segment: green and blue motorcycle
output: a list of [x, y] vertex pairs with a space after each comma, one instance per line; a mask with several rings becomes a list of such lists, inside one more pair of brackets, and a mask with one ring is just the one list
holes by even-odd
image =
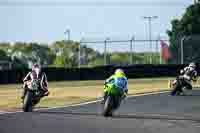
[[114, 85], [113, 84], [105, 83], [104, 85], [104, 89], [105, 97], [104, 95], [104, 100], [103, 104], [104, 102], [103, 112], [103, 116], [107, 117], [111, 116], [110, 117], [112, 116], [114, 111], [119, 108], [120, 105], [122, 100], [126, 97], [126, 93], [123, 92]]

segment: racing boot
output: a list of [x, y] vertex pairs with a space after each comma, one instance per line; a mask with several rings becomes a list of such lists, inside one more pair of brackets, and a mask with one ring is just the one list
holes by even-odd
[[105, 103], [107, 96], [107, 92], [104, 92], [103, 99], [102, 98], [101, 104], [105, 104]]

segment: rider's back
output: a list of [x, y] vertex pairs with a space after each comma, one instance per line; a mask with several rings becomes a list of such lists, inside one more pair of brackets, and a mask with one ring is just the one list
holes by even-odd
[[123, 92], [127, 90], [128, 88], [127, 89], [127, 84], [128, 84], [126, 76], [114, 75], [116, 74], [112, 75], [109, 79], [110, 80], [109, 83], [113, 85], [115, 87], [123, 91]]
[[197, 71], [192, 67], [189, 66], [184, 68], [184, 74], [183, 72], [184, 77], [188, 77], [190, 80], [196, 77], [197, 75]]

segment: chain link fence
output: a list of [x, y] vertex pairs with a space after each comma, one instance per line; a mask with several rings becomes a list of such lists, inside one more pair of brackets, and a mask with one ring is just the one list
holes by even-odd
[[161, 43], [160, 45], [161, 40], [167, 44], [169, 45], [169, 41], [168, 40], [159, 38], [155, 40], [140, 40], [133, 37], [132, 38], [124, 40], [120, 40], [108, 38], [99, 40], [85, 39], [81, 39], [80, 43], [79, 60], [79, 67], [90, 67], [94, 66], [111, 65], [123, 65], [142, 64], [163, 64], [165, 63], [162, 58], [161, 53]]
[[187, 64], [191, 62], [194, 62], [199, 63], [200, 61], [200, 45], [199, 47], [200, 41], [200, 35], [181, 35], [177, 37], [177, 39], [171, 47], [172, 55], [173, 60], [174, 58], [174, 63], [179, 64]]

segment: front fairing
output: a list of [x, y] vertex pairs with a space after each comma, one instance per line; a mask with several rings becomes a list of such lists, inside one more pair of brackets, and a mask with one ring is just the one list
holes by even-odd
[[40, 81], [36, 79], [33, 80], [27, 83], [29, 84], [27, 84], [28, 86], [29, 91], [32, 91], [34, 95], [35, 96], [39, 96], [40, 94], [39, 88], [40, 84]]
[[109, 84], [104, 85], [104, 92], [108, 92], [110, 94], [115, 95], [119, 95], [123, 92], [120, 92], [118, 88], [112, 84], [111, 84], [107, 83]]

